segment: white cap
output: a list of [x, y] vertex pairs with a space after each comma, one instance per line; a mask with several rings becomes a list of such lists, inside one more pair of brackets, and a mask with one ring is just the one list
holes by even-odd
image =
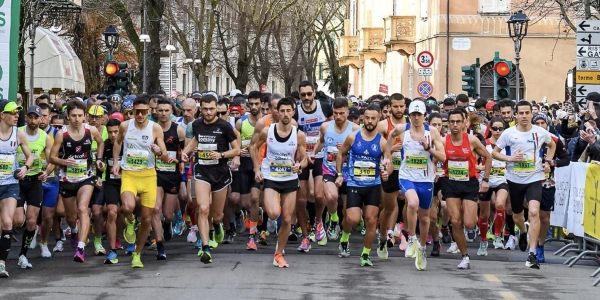
[[242, 94], [242, 93], [239, 89], [235, 89], [233, 90], [229, 93], [230, 97], [234, 97], [238, 95], [238, 94]]
[[415, 100], [416, 101], [412, 101], [409, 106], [409, 114], [411, 114], [414, 112], [425, 114], [426, 112], [426, 108], [425, 103], [421, 101]]

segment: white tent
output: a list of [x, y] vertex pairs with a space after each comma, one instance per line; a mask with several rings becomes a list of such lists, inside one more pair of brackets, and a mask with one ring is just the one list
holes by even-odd
[[[67, 91], [80, 92], [85, 93], [85, 82], [81, 62], [68, 42], [49, 30], [38, 26], [36, 30], [35, 42], [36, 48], [34, 52], [34, 87], [42, 89], [46, 91], [53, 89], [59, 89]], [[29, 46], [31, 41], [27, 40], [25, 43], [25, 52], [24, 59], [26, 64], [25, 73], [25, 86], [28, 91], [30, 87], [30, 69], [31, 59]]]

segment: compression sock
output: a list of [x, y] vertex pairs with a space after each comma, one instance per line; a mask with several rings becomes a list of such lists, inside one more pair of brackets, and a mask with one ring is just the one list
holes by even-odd
[[505, 209], [499, 210], [497, 208], [494, 218], [494, 235], [498, 237], [502, 236], [502, 230], [504, 226], [505, 220]]
[[487, 241], [488, 224], [489, 222], [487, 218], [478, 217], [478, 224], [480, 232], [480, 240], [483, 242]]
[[35, 234], [35, 231], [30, 231], [26, 229], [25, 230], [23, 234], [22, 245], [19, 255], [19, 256], [24, 255], [26, 256], [30, 245], [31, 245], [31, 243]]
[[341, 238], [340, 237], [340, 242], [347, 242], [349, 241], [350, 233], [348, 232], [342, 231]]

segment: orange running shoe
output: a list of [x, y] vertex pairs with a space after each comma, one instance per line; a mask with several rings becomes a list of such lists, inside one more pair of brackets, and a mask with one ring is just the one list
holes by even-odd
[[249, 234], [247, 245], [247, 250], [257, 251], [257, 245], [255, 239], [255, 235], [251, 234], [250, 236]]
[[280, 268], [287, 268], [290, 266], [284, 258], [283, 254], [279, 253], [276, 253], [274, 256], [273, 265]]
[[262, 231], [259, 236], [259, 243], [262, 245], [268, 246], [266, 245], [268, 245], [266, 232], [264, 231]]

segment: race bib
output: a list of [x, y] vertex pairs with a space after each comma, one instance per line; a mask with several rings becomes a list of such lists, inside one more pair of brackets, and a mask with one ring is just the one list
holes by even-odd
[[519, 175], [524, 176], [533, 174], [535, 171], [535, 158], [534, 153], [525, 153], [522, 160], [517, 162], [513, 162], [513, 170], [516, 175]]
[[436, 167], [436, 171], [438, 175], [438, 176], [443, 177], [445, 173], [444, 169], [443, 162], [437, 162]]
[[199, 142], [198, 146], [198, 150], [197, 154], [199, 159], [197, 163], [201, 165], [216, 165], [220, 162], [217, 160], [213, 160], [211, 157], [211, 152], [213, 151], [217, 151], [217, 144], [200, 144]]
[[401, 160], [401, 155], [399, 151], [397, 151], [392, 153], [392, 159], [393, 169], [395, 170], [399, 170], [401, 166], [402, 158]]
[[506, 163], [500, 161], [494, 160], [492, 164], [492, 166], [490, 174], [491, 177], [500, 178], [504, 178], [506, 170]]
[[11, 155], [4, 154], [0, 154], [0, 176], [4, 177], [8, 176], [12, 176], [14, 170], [15, 156]]
[[147, 169], [148, 167], [148, 161], [149, 155], [148, 151], [132, 149], [127, 149], [126, 154], [126, 162], [125, 166], [128, 168], [136, 170]]
[[121, 179], [121, 174], [117, 175], [112, 174], [113, 160], [112, 158], [107, 159], [108, 167], [109, 167], [107, 171], [110, 172], [109, 178], [112, 179]]
[[269, 173], [271, 177], [279, 178], [288, 177], [292, 176], [292, 161], [290, 160], [274, 160], [270, 162]]
[[[41, 155], [32, 153], [32, 155], [34, 159], [33, 163], [28, 172], [29, 173], [41, 171], [43, 166], [42, 160], [40, 160], [40, 156]], [[26, 162], [26, 158], [24, 154], [25, 153], [19, 153], [17, 158], [19, 166], [20, 167], [24, 166]]]
[[406, 167], [410, 170], [415, 171], [422, 172], [427, 170], [428, 164], [429, 158], [428, 160], [429, 155], [427, 151], [409, 150], [405, 150], [405, 161]]
[[76, 181], [74, 182], [80, 181], [86, 178], [87, 176], [88, 166], [87, 159], [76, 159], [75, 161], [75, 165], [71, 167], [67, 167], [66, 170], [66, 177], [68, 181]]
[[241, 148], [243, 149], [247, 149], [249, 147], [251, 140], [242, 140], [241, 144]]
[[333, 146], [328, 146], [327, 149], [327, 165], [335, 167], [336, 166], [336, 162], [337, 156], [339, 151], [337, 147]]
[[467, 161], [448, 161], [448, 177], [450, 180], [459, 181], [469, 181], [469, 165]]
[[314, 148], [319, 138], [318, 136], [307, 136], [306, 139], [306, 154], [309, 155], [314, 151]]
[[376, 164], [372, 162], [362, 161], [356, 161], [354, 164], [353, 172], [354, 178], [354, 180], [359, 181], [370, 181], [375, 180], [377, 171], [376, 168]]
[[[167, 172], [175, 172], [177, 163], [173, 162], [174, 163], [168, 163], [164, 162], [161, 160], [157, 159], [156, 162], [156, 169], [160, 171]], [[177, 151], [167, 151], [168, 157], [172, 159], [176, 159], [177, 155]]]

